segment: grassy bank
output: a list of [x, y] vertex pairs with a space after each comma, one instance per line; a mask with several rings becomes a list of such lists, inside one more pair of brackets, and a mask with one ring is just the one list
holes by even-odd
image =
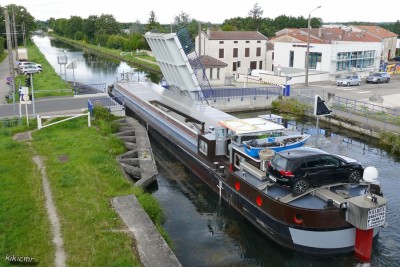
[[[120, 60], [137, 66], [144, 69], [146, 71], [151, 72], [157, 74], [161, 74], [161, 71], [155, 59], [155, 58], [148, 56], [146, 53], [133, 51], [131, 53], [127, 54], [124, 53], [125, 51], [100, 47], [96, 45], [85, 43], [82, 41], [78, 41], [55, 35], [54, 38], [62, 41], [77, 47], [85, 51], [93, 53], [98, 53], [104, 56]], [[153, 61], [155, 63], [149, 63]]]
[[[30, 42], [27, 46], [28, 51], [29, 61], [33, 61], [42, 65], [43, 69], [42, 73], [33, 74], [33, 83], [35, 98], [43, 97], [48, 96], [52, 96], [73, 95], [72, 87], [63, 80], [61, 78], [56, 72], [55, 70], [46, 59], [45, 57], [40, 51], [36, 45]], [[20, 85], [25, 86], [25, 76], [19, 74], [16, 85], [18, 89]]]
[[[88, 128], [86, 118], [72, 120], [49, 127], [33, 133], [32, 148], [45, 159], [46, 170], [60, 220], [68, 266], [140, 266], [134, 246], [134, 241], [131, 235], [126, 232], [126, 227], [110, 205], [110, 198], [134, 193], [141, 204], [162, 233], [163, 213], [156, 199], [139, 188], [134, 187], [124, 176], [115, 158], [119, 154], [125, 151], [123, 143], [111, 134], [115, 127], [104, 118], [96, 121], [94, 127]], [[54, 250], [49, 223], [44, 206], [44, 198], [41, 185], [41, 176], [32, 161], [32, 152], [25, 143], [11, 140], [12, 133], [24, 127], [0, 128], [0, 152], [7, 151], [7, 153], [0, 153], [0, 191], [0, 230], [0, 266], [7, 266], [6, 255], [34, 257], [39, 266], [53, 266]]]
[[44, 206], [44, 199], [41, 176], [32, 160], [32, 151], [26, 143], [13, 140], [12, 136], [16, 131], [26, 130], [23, 126], [11, 128], [0, 128], [0, 239], [0, 266], [11, 266], [10, 262], [6, 260], [6, 256], [13, 256], [33, 257], [38, 266], [52, 266], [54, 259], [54, 249], [51, 241], [50, 226]]
[[98, 133], [95, 127], [87, 127], [87, 119], [77, 119], [40, 130], [33, 135], [35, 141], [33, 145], [40, 155], [47, 157], [45, 163], [55, 202], [60, 218], [65, 250], [68, 256], [67, 262], [68, 266], [135, 266], [140, 265], [134, 254], [131, 237], [122, 231], [124, 227], [118, 216], [110, 206], [109, 199], [115, 196], [133, 194], [132, 185], [123, 177], [115, 160], [115, 156], [124, 151], [123, 144], [116, 138], [111, 136], [105, 137]]

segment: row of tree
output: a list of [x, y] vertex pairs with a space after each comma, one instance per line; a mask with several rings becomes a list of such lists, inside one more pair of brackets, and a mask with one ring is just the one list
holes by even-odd
[[[50, 28], [57, 34], [65, 37], [111, 48], [129, 51], [140, 49], [147, 49], [148, 45], [143, 35], [146, 31], [167, 32], [171, 32], [184, 27], [188, 29], [190, 36], [194, 39], [198, 32], [198, 27], [199, 21], [192, 19], [188, 13], [182, 11], [174, 17], [174, 23], [170, 24], [160, 24], [157, 19], [155, 12], [151, 10], [147, 23], [143, 24], [138, 21], [131, 23], [118, 23], [112, 14], [92, 15], [85, 19], [78, 16], [72, 16], [68, 19], [64, 18], [57, 19], [51, 18], [47, 21], [35, 21], [34, 17], [23, 7], [12, 4], [5, 7], [0, 7], [0, 20], [4, 22], [4, 11], [7, 10], [11, 19], [15, 18], [15, 22], [18, 39], [19, 44], [22, 40], [22, 30], [28, 37], [36, 29], [41, 29], [45, 31]], [[236, 31], [258, 31], [268, 37], [273, 37], [277, 31], [286, 28], [306, 28], [308, 23], [307, 18], [282, 15], [272, 19], [263, 17], [263, 11], [257, 2], [248, 13], [247, 17], [239, 17], [227, 19], [220, 25], [208, 23], [201, 23], [203, 29], [209, 27], [213, 30]], [[378, 25], [400, 35], [400, 21], [393, 23], [382, 23]], [[320, 27], [323, 23], [322, 19], [318, 18], [312, 18], [311, 23], [311, 27]], [[5, 25], [0, 22], [0, 32], [5, 33]], [[358, 24], [356, 21], [350, 24]]]
[[[17, 36], [18, 44], [22, 44], [23, 40], [23, 36], [29, 36], [36, 28], [35, 18], [31, 15], [25, 7], [16, 5], [15, 4], [11, 4], [4, 7], [0, 5], [0, 32], [2, 37], [5, 37], [6, 35], [5, 12], [9, 13], [8, 14], [10, 25], [12, 25], [11, 31], [16, 38]], [[7, 46], [5, 41], [2, 47]], [[13, 28], [15, 24], [15, 29]], [[14, 41], [13, 44], [14, 46]]]

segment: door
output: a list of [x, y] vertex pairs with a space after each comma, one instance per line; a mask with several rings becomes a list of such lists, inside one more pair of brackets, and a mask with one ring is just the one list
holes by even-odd
[[224, 128], [218, 128], [215, 130], [216, 138], [216, 155], [219, 156], [226, 155], [227, 139], [227, 130]]

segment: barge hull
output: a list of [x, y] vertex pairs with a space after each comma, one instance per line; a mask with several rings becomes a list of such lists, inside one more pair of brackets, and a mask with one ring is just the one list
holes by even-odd
[[[164, 119], [157, 117], [151, 112], [149, 107], [142, 107], [143, 103], [137, 103], [121, 87], [120, 91], [116, 90], [117, 94], [123, 95], [126, 99], [125, 105], [136, 114], [136, 116], [148, 126], [149, 134], [161, 145], [171, 153], [204, 182], [229, 204], [233, 207], [257, 228], [274, 241], [283, 246], [303, 253], [323, 255], [345, 253], [354, 251], [355, 228], [350, 226], [339, 229], [308, 229], [287, 224], [287, 222], [281, 221], [274, 218], [267, 213], [263, 212], [257, 205], [241, 195], [237, 190], [228, 183], [227, 177], [223, 177], [202, 160], [193, 149], [180, 142], [179, 136], [166, 121], [162, 127], [160, 124]], [[379, 227], [374, 230], [374, 236], [377, 236]], [[322, 238], [325, 242], [320, 242]]]

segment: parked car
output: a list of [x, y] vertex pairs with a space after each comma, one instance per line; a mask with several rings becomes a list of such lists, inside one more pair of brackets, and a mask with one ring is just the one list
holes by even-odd
[[397, 57], [392, 58], [391, 61], [400, 61], [400, 56], [395, 56]]
[[28, 65], [24, 65], [21, 69], [20, 67], [20, 74], [39, 73], [43, 70], [37, 66], [33, 65], [26, 64]]
[[336, 85], [339, 86], [346, 86], [355, 85], [359, 85], [361, 84], [361, 80], [359, 76], [357, 75], [351, 75], [353, 76], [348, 76], [344, 78], [340, 78], [336, 80]]
[[23, 66], [30, 65], [36, 66], [41, 69], [42, 69], [42, 65], [40, 64], [34, 63], [36, 62], [21, 61], [18, 66], [20, 70]]
[[358, 183], [362, 177], [364, 170], [360, 162], [350, 158], [343, 156], [328, 153], [318, 149], [306, 147], [287, 150], [276, 153], [272, 159], [268, 163], [267, 173], [269, 179], [283, 186], [291, 188], [293, 194], [297, 195], [305, 193], [311, 186], [319, 186], [324, 184], [337, 183]]
[[379, 83], [384, 82], [389, 83], [390, 81], [390, 74], [385, 72], [380, 72], [378, 73], [374, 73], [370, 75], [366, 78], [366, 83]]

